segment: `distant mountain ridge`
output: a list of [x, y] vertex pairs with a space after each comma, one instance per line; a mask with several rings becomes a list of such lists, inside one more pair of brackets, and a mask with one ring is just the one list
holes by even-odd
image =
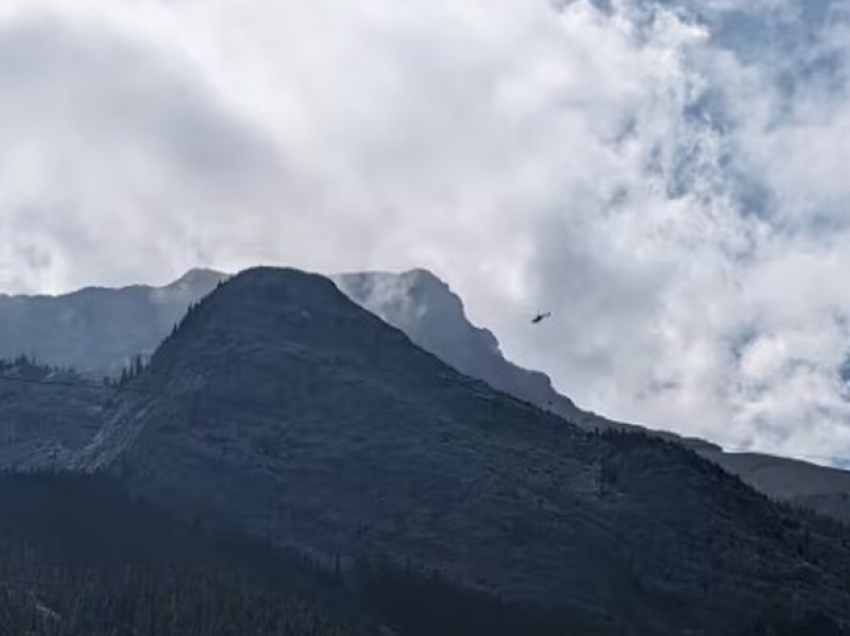
[[93, 287], [58, 296], [10, 296], [0, 294], [0, 358], [11, 359], [25, 354], [42, 363], [57, 366], [72, 366], [84, 372], [99, 375], [116, 375], [137, 355], [150, 355], [185, 313], [190, 304], [197, 301], [212, 290], [226, 275], [210, 270], [196, 269], [165, 287], [138, 285], [117, 289]]
[[[73, 366], [96, 375], [107, 374], [115, 376], [137, 355], [151, 355], [189, 308], [229, 277], [226, 273], [203, 269], [193, 270], [166, 287], [134, 286], [118, 289], [90, 288], [62, 296], [0, 296], [0, 358], [11, 358], [23, 353], [49, 364]], [[561, 416], [583, 428], [594, 430], [645, 430], [630, 424], [615, 422], [580, 409], [570, 399], [555, 391], [547, 375], [518, 367], [505, 358], [493, 333], [470, 324], [461, 300], [446, 283], [427, 271], [419, 269], [403, 273], [371, 272], [335, 275], [331, 278], [348, 297], [408, 335], [412, 341], [466, 375], [480, 379], [499, 390]], [[680, 441], [743, 479], [769, 496], [793, 502], [842, 519], [850, 520], [850, 472], [816, 466], [794, 460], [751, 454], [728, 454], [710, 442], [654, 432], [668, 439]]]

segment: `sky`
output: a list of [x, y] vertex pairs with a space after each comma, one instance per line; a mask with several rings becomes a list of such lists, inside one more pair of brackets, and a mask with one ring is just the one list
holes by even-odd
[[[850, 0], [361, 0], [278, 0], [4, 0], [0, 5], [0, 291], [57, 293], [92, 284], [163, 283], [198, 265], [233, 271], [256, 264], [285, 264], [322, 272], [429, 268], [461, 294], [474, 321], [495, 331], [508, 358], [551, 375], [557, 387], [581, 405], [610, 417], [713, 439], [730, 447], [816, 458], [850, 457], [850, 395], [846, 381], [850, 341], [850, 178]], [[553, 318], [532, 329], [530, 316], [552, 310]]]

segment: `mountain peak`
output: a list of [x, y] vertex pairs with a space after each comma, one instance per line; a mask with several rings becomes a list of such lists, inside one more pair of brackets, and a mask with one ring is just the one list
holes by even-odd
[[192, 268], [179, 278], [167, 285], [164, 289], [188, 289], [209, 288], [213, 287], [228, 277], [228, 275], [219, 271], [207, 268]]
[[228, 288], [252, 288], [270, 292], [279, 291], [290, 293], [299, 290], [314, 290], [323, 289], [328, 293], [339, 294], [330, 280], [321, 275], [290, 267], [258, 266], [243, 270], [231, 278], [228, 283]]
[[409, 280], [414, 283], [427, 284], [434, 285], [448, 289], [449, 287], [448, 283], [430, 270], [422, 268], [414, 268], [403, 272], [400, 274], [400, 278]]

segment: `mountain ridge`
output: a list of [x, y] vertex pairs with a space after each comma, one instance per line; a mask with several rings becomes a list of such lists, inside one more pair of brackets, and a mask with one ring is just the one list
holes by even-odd
[[[136, 355], [150, 356], [191, 305], [216, 288], [228, 275], [214, 270], [195, 269], [162, 288], [138, 285], [115, 290], [94, 287], [69, 295], [53, 297], [0, 297], [0, 358], [35, 352], [42, 363], [77, 366], [94, 374], [105, 373], [116, 377]], [[502, 354], [496, 338], [490, 331], [474, 326], [466, 315], [462, 301], [446, 283], [427, 270], [419, 269], [401, 273], [373, 272], [343, 274], [330, 277], [351, 299], [408, 335], [415, 343], [467, 375], [476, 377], [505, 392], [553, 412], [588, 430], [651, 430], [611, 420], [580, 409], [570, 399], [556, 392], [546, 374], [529, 371], [511, 363]], [[724, 452], [719, 446], [705, 441], [652, 430], [653, 434], [683, 443], [770, 496], [850, 521], [850, 473], [786, 458], [770, 458], [770, 469], [765, 469], [765, 456]], [[9, 311], [11, 305], [26, 305], [36, 302], [30, 310]], [[81, 308], [75, 301], [81, 296], [87, 300]], [[68, 341], [78, 343], [68, 348]]]
[[56, 296], [42, 295], [0, 295], [0, 358], [11, 359], [23, 354], [53, 366], [72, 366], [83, 372], [98, 376], [107, 375], [117, 376], [137, 355], [151, 355], [163, 338], [182, 317], [189, 305], [211, 291], [226, 276], [212, 270], [195, 269], [166, 286], [133, 285], [115, 289], [103, 287], [87, 287], [71, 293]]
[[83, 462], [89, 468], [111, 468], [140, 493], [171, 509], [213, 520], [229, 520], [251, 534], [330, 559], [383, 556], [441, 570], [454, 581], [515, 599], [567, 605], [571, 611], [609, 625], [641, 625], [645, 633], [724, 633], [724, 626], [741, 625], [769, 610], [765, 594], [789, 599], [803, 570], [812, 587], [797, 601], [841, 619], [850, 604], [850, 592], [841, 581], [850, 568], [839, 534], [812, 523], [809, 545], [796, 518], [689, 450], [649, 435], [586, 433], [562, 419], [465, 376], [416, 346], [406, 335], [350, 301], [327, 279], [290, 270], [261, 269], [236, 275], [194, 309], [112, 407], [111, 424]]

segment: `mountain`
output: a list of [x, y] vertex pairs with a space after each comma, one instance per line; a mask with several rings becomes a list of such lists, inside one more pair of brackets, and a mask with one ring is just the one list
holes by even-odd
[[461, 299], [453, 293], [447, 284], [428, 271], [418, 269], [399, 274], [372, 272], [339, 275], [331, 278], [348, 297], [408, 335], [414, 343], [437, 356], [465, 375], [481, 379], [497, 389], [556, 413], [574, 422], [585, 419], [587, 415], [568, 398], [555, 391], [549, 378], [544, 374], [523, 369], [506, 360], [494, 335], [490, 331], [473, 326], [466, 316]]
[[14, 296], [0, 295], [0, 358], [10, 359], [24, 354], [43, 363], [55, 366], [70, 366], [86, 372], [101, 375], [116, 375], [137, 355], [150, 355], [185, 313], [188, 306], [210, 292], [225, 275], [210, 270], [192, 270], [174, 283], [160, 288], [139, 285], [118, 289], [88, 288], [63, 296]]
[[[522, 368], [506, 359], [495, 336], [488, 330], [474, 326], [466, 315], [463, 302], [445, 282], [426, 270], [417, 269], [402, 273], [372, 272], [345, 274], [331, 277], [349, 298], [405, 333], [418, 345], [466, 375], [484, 380], [492, 387], [558, 415], [587, 430], [612, 431], [647, 431], [644, 427], [610, 420], [577, 407], [573, 401], [555, 390], [549, 377], [543, 373]], [[701, 440], [689, 440], [694, 447], [718, 448]], [[655, 433], [672, 440], [682, 440], [677, 435], [660, 432]]]
[[[54, 365], [75, 367], [91, 374], [116, 376], [135, 355], [149, 356], [189, 308], [229, 276], [210, 270], [192, 270], [175, 282], [162, 288], [135, 286], [119, 289], [88, 288], [69, 295], [53, 297], [0, 296], [0, 358], [32, 353], [38, 360]], [[561, 416], [586, 430], [615, 431], [648, 430], [631, 424], [616, 422], [578, 408], [571, 400], [556, 391], [547, 375], [518, 367], [505, 358], [493, 333], [473, 325], [466, 315], [462, 301], [442, 280], [422, 269], [397, 274], [380, 272], [345, 274], [331, 278], [348, 297], [408, 335], [412, 341], [466, 375], [483, 380], [499, 390]], [[720, 447], [700, 439], [684, 439], [671, 433], [652, 432], [697, 451], [767, 495], [843, 519], [850, 519], [850, 472], [777, 457], [724, 453]], [[52, 438], [47, 444], [63, 443]], [[25, 453], [21, 457], [39, 456]]]
[[777, 611], [817, 611], [840, 621], [850, 620], [850, 537], [843, 527], [804, 517], [769, 500], [682, 446], [641, 434], [591, 433], [461, 374], [414, 344], [406, 335], [350, 301], [329, 279], [292, 270], [250, 269], [226, 282], [195, 308], [154, 355], [148, 368], [118, 395], [106, 413], [104, 428], [76, 460], [76, 468], [118, 474], [135, 493], [203, 524], [226, 525], [331, 562], [383, 558], [415, 568], [436, 568], [456, 584], [562, 612], [586, 627], [578, 633], [731, 633]]
[[[354, 301], [406, 333], [416, 344], [433, 353], [466, 375], [482, 379], [495, 388], [559, 415], [587, 430], [612, 431], [647, 431], [643, 427], [613, 421], [578, 408], [570, 399], [557, 392], [546, 375], [520, 368], [507, 360], [500, 350], [498, 342], [491, 332], [475, 327], [466, 316], [462, 301], [445, 283], [426, 270], [414, 270], [399, 274], [377, 272], [346, 274], [333, 277], [338, 286]], [[790, 459], [747, 453], [726, 453], [718, 446], [697, 438], [683, 438], [672, 433], [648, 431], [688, 447], [721, 466], [764, 494], [850, 522], [850, 472]]]

